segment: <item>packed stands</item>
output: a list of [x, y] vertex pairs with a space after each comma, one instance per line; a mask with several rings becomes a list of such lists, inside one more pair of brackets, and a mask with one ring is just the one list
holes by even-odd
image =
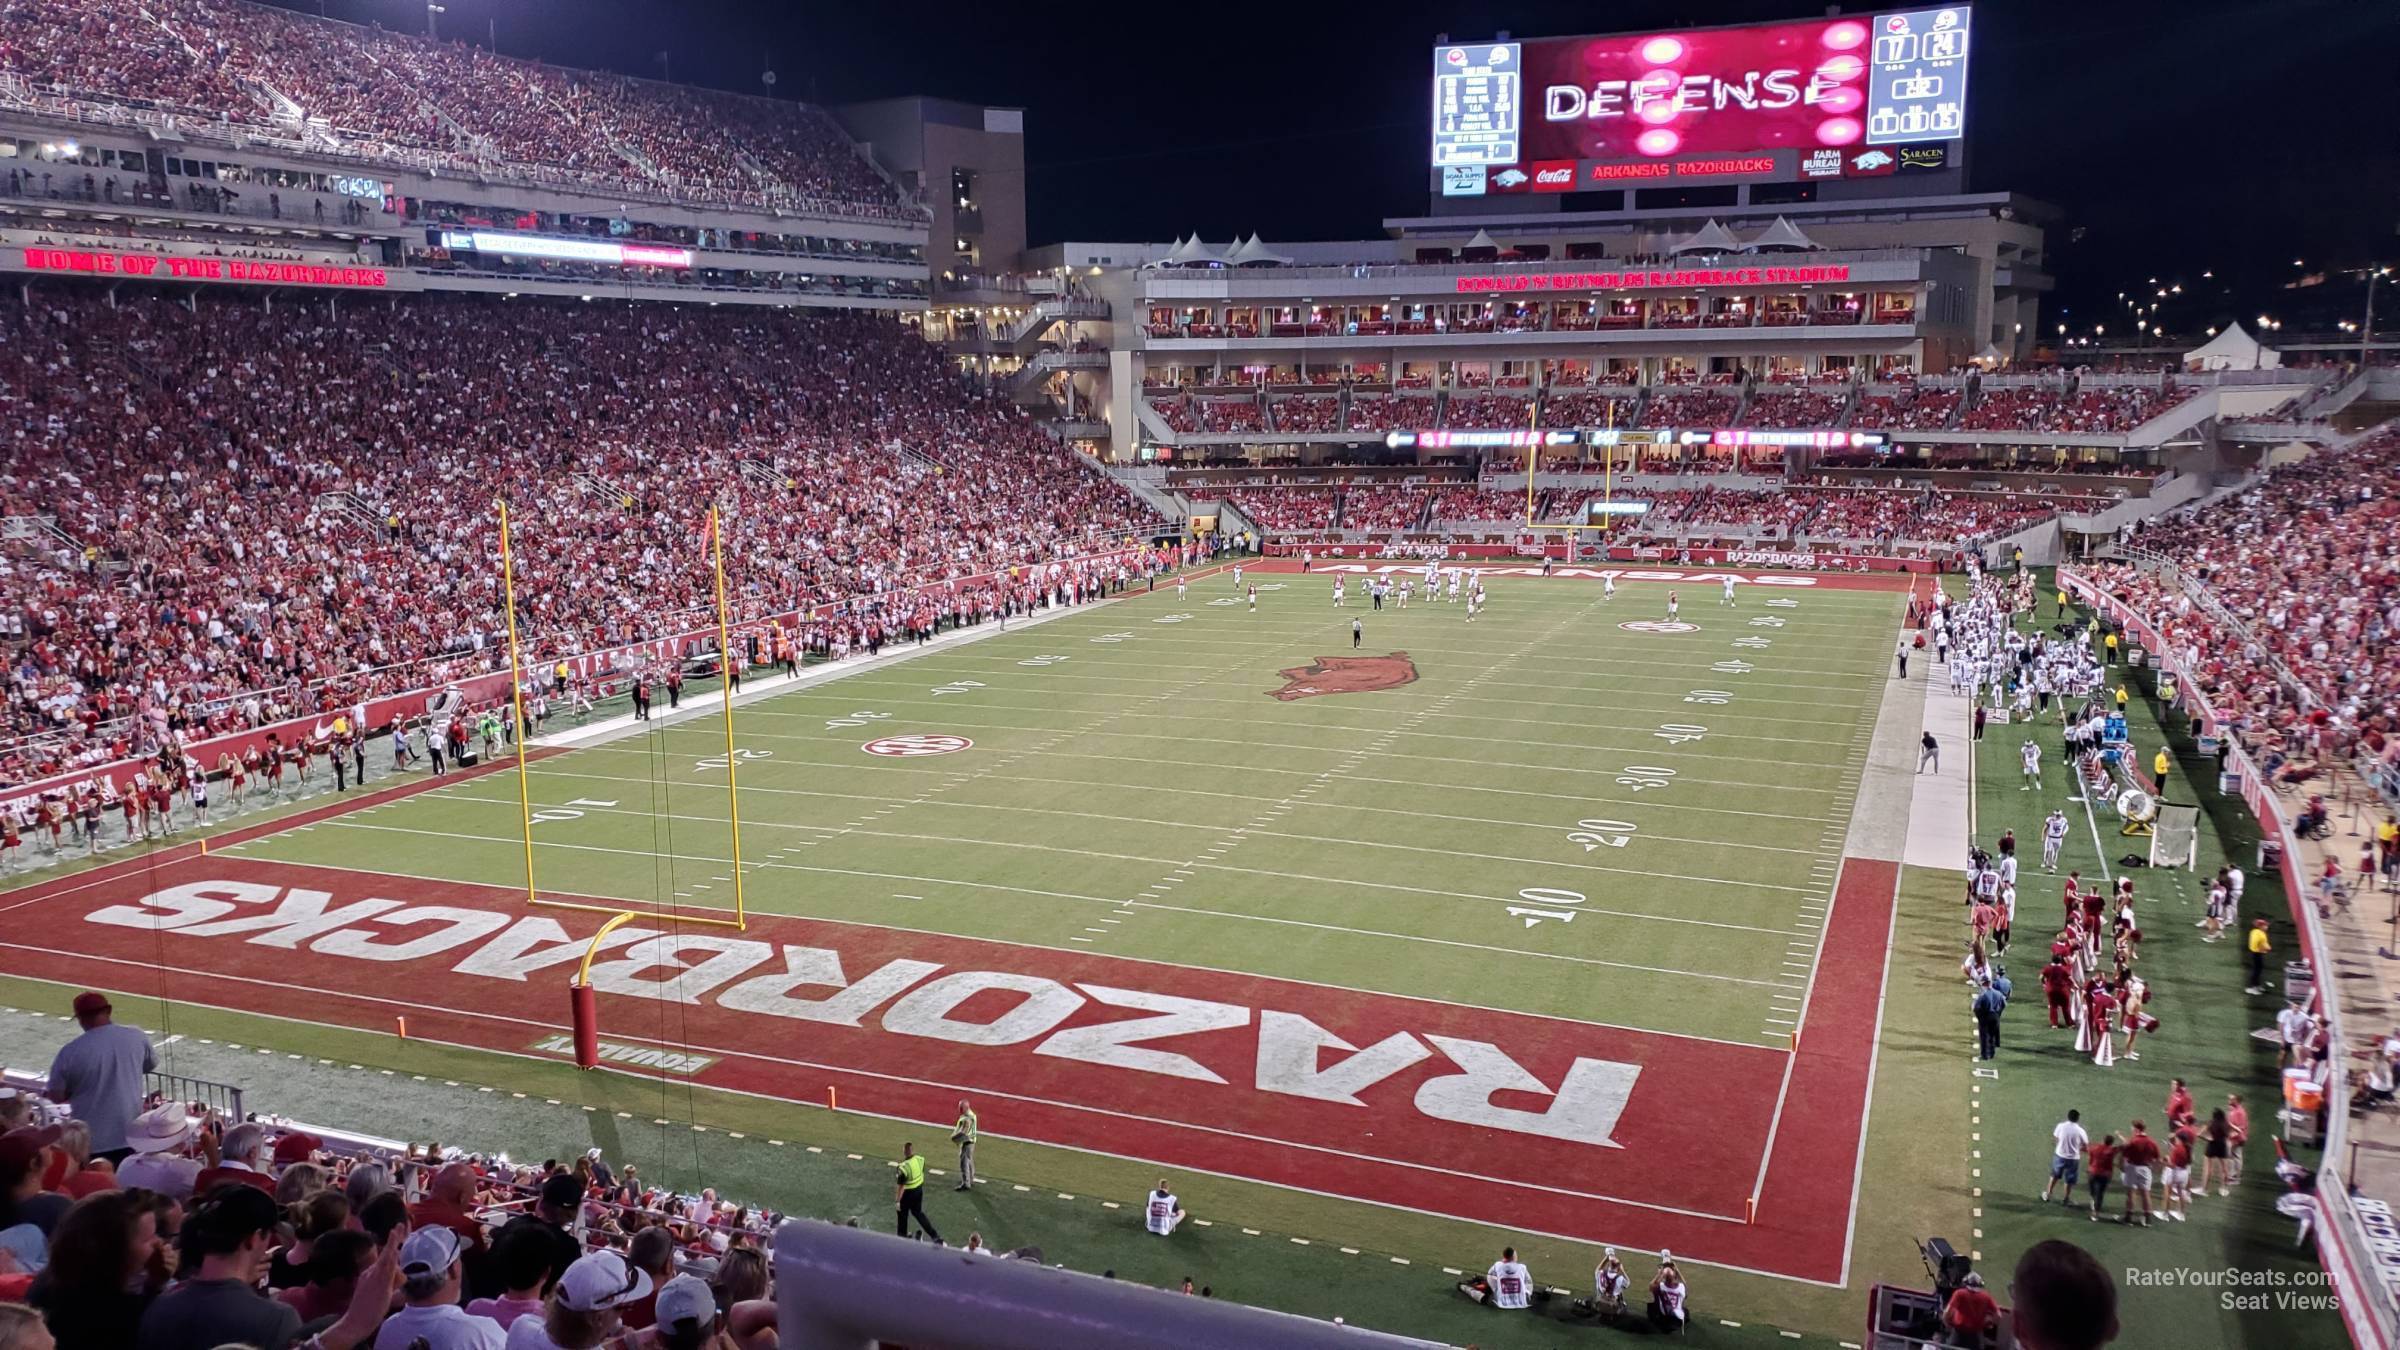
[[1525, 519], [1526, 497], [1522, 492], [1503, 491], [1465, 486], [1447, 486], [1433, 490], [1431, 520], [1477, 521], [1500, 520], [1519, 521]]
[[1709, 428], [1725, 426], [1731, 422], [1739, 401], [1737, 393], [1718, 387], [1691, 388], [1661, 389], [1652, 393], [1643, 411], [1642, 425], [1652, 428]]
[[1861, 393], [1848, 425], [1855, 429], [1917, 430], [1939, 430], [1949, 426], [1964, 397], [1964, 391], [1958, 388], [1919, 385], [1902, 387], [1892, 392], [1865, 391]]
[[2180, 651], [2187, 651], [2213, 705], [2255, 737], [2273, 737], [2282, 754], [2357, 754], [2370, 778], [2388, 794], [2400, 794], [2400, 643], [2400, 515], [2390, 488], [2400, 477], [2400, 428], [2387, 428], [2346, 449], [2326, 450], [2272, 471], [2258, 486], [2213, 505], [2149, 525], [2132, 542], [2174, 564], [2217, 610], [2195, 605], [2159, 574], [2105, 573], [2107, 584], [2156, 622]]
[[1443, 426], [1454, 428], [1505, 429], [1523, 428], [1529, 425], [1532, 405], [1529, 399], [1486, 393], [1454, 393], [1449, 396], [1443, 416]]
[[1575, 390], [1554, 391], [1544, 398], [1541, 413], [1542, 425], [1546, 428], [1580, 428], [1625, 427], [1632, 425], [1638, 402], [1637, 397]]
[[2107, 434], [2128, 431], [2194, 396], [2195, 388], [2168, 383], [2106, 384], [2078, 381], [2068, 385], [2022, 385], [1984, 388], [1958, 419], [1959, 430], [2035, 431], [2072, 434]]
[[1242, 488], [1225, 494], [1230, 501], [1263, 530], [1276, 532], [1321, 530], [1333, 528], [1337, 496], [1332, 488]]
[[1074, 553], [1147, 520], [1148, 512], [1008, 406], [974, 394], [926, 343], [880, 319], [456, 298], [330, 315], [323, 306], [145, 295], [38, 289], [0, 303], [0, 514], [50, 519], [55, 529], [0, 553], [7, 700], [0, 721], [0, 779], [94, 757], [135, 713], [154, 729], [229, 729], [494, 669], [503, 659], [491, 503], [505, 494], [518, 522], [518, 585], [525, 642], [536, 653], [585, 652], [688, 626], [709, 598], [698, 546], [712, 502], [729, 511], [729, 575], [743, 617], [797, 609]]
[[135, 8], [84, 5], [68, 0], [5, 0], [0, 72], [20, 78], [33, 91], [100, 110], [144, 107], [289, 140], [301, 134], [278, 98], [323, 129], [308, 134], [352, 157], [593, 187], [622, 193], [886, 219], [919, 218], [822, 110], [804, 105], [559, 68], [400, 32], [336, 23], [233, 0], [160, 0]]
[[1375, 432], [1406, 428], [1411, 429], [1431, 426], [1434, 412], [1433, 400], [1420, 396], [1394, 396], [1353, 394], [1345, 430]]
[[1343, 489], [1338, 520], [1341, 528], [1356, 530], [1392, 530], [1414, 527], [1422, 518], [1428, 494], [1425, 488], [1390, 485], [1353, 485]]
[[1265, 429], [1258, 399], [1248, 396], [1234, 397], [1205, 398], [1197, 400], [1201, 431], [1214, 434], [1243, 434], [1260, 432]]
[[1203, 430], [1198, 412], [1189, 397], [1179, 396], [1149, 400], [1149, 405], [1170, 429], [1180, 433], [1195, 434]]
[[1271, 408], [1275, 430], [1298, 434], [1338, 432], [1341, 428], [1343, 402], [1337, 395], [1298, 395], [1275, 400]]
[[1843, 411], [1847, 397], [1838, 390], [1762, 389], [1753, 394], [1741, 424], [1748, 427], [1775, 429], [1814, 429], [1835, 427]]

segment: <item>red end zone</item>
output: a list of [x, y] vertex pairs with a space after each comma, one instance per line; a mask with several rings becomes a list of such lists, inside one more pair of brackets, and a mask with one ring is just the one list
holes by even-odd
[[[604, 1037], [623, 1040], [676, 1001], [694, 1082], [808, 1104], [837, 1086], [844, 1104], [871, 1114], [947, 1123], [961, 1094], [974, 1097], [990, 1132], [1524, 1230], [1651, 1249], [1792, 1278], [1842, 1281], [1896, 866], [1851, 860], [1843, 871], [1798, 1053], [1082, 953], [782, 917], [757, 918], [745, 933], [628, 926], [611, 935], [594, 967]], [[12, 974], [377, 1031], [404, 1014], [418, 1037], [522, 1055], [565, 1032], [566, 985], [599, 916], [527, 908], [515, 891], [218, 856], [106, 869], [0, 897]]]

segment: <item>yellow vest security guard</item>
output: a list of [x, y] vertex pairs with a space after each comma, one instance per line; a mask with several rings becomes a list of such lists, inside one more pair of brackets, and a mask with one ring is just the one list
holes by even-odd
[[926, 1240], [940, 1243], [938, 1232], [926, 1216], [923, 1206], [923, 1187], [927, 1172], [925, 1160], [914, 1151], [913, 1143], [904, 1143], [902, 1158], [896, 1167], [897, 1234], [904, 1238], [911, 1236], [908, 1222], [913, 1214]]

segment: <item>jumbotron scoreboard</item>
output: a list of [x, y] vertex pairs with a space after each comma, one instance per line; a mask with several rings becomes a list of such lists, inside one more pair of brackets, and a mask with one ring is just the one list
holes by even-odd
[[1484, 43], [1444, 43], [1433, 51], [1431, 164], [1442, 196], [1584, 191], [1702, 183], [1783, 182], [1870, 177], [1949, 170], [1966, 129], [1972, 8], [1961, 5], [1772, 24]]

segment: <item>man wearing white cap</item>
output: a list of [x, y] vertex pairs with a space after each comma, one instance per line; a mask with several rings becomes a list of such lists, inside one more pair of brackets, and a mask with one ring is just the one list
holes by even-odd
[[125, 1128], [124, 1139], [132, 1155], [116, 1167], [120, 1187], [148, 1189], [188, 1203], [205, 1163], [184, 1154], [195, 1137], [195, 1123], [181, 1103], [169, 1103], [139, 1115]]
[[433, 1226], [412, 1231], [400, 1250], [402, 1293], [406, 1306], [384, 1322], [375, 1339], [376, 1350], [404, 1350], [420, 1343], [428, 1350], [505, 1350], [506, 1337], [496, 1320], [467, 1313], [459, 1304], [463, 1276], [460, 1256], [464, 1245], [456, 1233], [445, 1227]]
[[649, 1275], [614, 1251], [594, 1251], [575, 1259], [559, 1277], [542, 1312], [518, 1317], [510, 1326], [505, 1343], [506, 1350], [558, 1350], [561, 1345], [587, 1346], [616, 1333], [621, 1324], [619, 1310], [648, 1298], [654, 1288]]
[[644, 1345], [654, 1343], [663, 1347], [703, 1347], [710, 1344], [718, 1312], [713, 1292], [706, 1282], [691, 1274], [679, 1274], [661, 1287], [656, 1303], [656, 1322]]

